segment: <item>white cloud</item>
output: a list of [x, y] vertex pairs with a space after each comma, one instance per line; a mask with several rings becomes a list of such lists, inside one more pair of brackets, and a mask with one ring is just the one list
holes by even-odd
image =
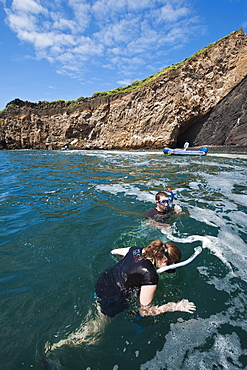
[[68, 0], [68, 3], [71, 8], [73, 12], [74, 20], [76, 24], [77, 28], [77, 30], [81, 32], [85, 30], [89, 27], [91, 19], [91, 7], [88, 1], [78, 0]]
[[63, 31], [70, 30], [73, 35], [74, 32], [75, 34], [77, 29], [76, 22], [72, 21], [67, 19], [61, 18], [55, 14], [53, 18], [54, 19], [54, 23], [53, 25], [54, 29], [60, 30]]
[[33, 0], [13, 0], [12, 5], [12, 7], [13, 11], [36, 14], [42, 13], [46, 13], [46, 11], [37, 1]]
[[120, 75], [130, 76], [133, 71], [145, 64], [149, 64], [155, 54], [159, 54], [169, 44], [171, 48], [183, 44], [194, 31], [195, 23], [192, 16], [192, 11], [187, 0], [144, 0], [140, 1], [134, 0], [97, 0], [93, 2], [86, 0], [68, 0], [66, 6], [62, 0], [54, 0], [51, 4], [49, 0], [5, 0], [5, 10], [9, 26], [21, 41], [32, 44], [38, 58], [44, 58], [53, 63], [57, 63], [57, 67], [60, 72], [78, 76], [86, 67], [85, 63], [89, 62], [108, 69], [117, 68]]
[[130, 85], [133, 81], [129, 79], [124, 79], [126, 80], [121, 80], [117, 81], [117, 85], [118, 84], [122, 86], [125, 86]]
[[166, 3], [160, 10], [160, 15], [159, 20], [162, 21], [175, 22], [182, 18], [183, 17], [187, 16], [190, 12], [189, 8], [182, 6], [177, 7], [171, 4], [172, 3]]
[[101, 30], [95, 34], [95, 36], [99, 42], [103, 43], [106, 47], [113, 47], [124, 44], [125, 45], [129, 43], [134, 37], [138, 37], [138, 21], [133, 19], [129, 20], [124, 19], [117, 22], [108, 24], [101, 28]]

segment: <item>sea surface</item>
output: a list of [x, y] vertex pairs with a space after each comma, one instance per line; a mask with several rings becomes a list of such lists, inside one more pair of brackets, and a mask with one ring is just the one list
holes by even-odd
[[[0, 151], [0, 326], [1, 370], [37, 369], [96, 370], [118, 370], [243, 369], [247, 367], [247, 158], [213, 156], [199, 157], [164, 156], [161, 152], [77, 151], [16, 151]], [[173, 240], [182, 250], [182, 260], [189, 258], [197, 246], [202, 246], [203, 252], [186, 266], [177, 269], [175, 274], [161, 273], [154, 304], [160, 304], [185, 298], [195, 303], [197, 310], [192, 314], [179, 312], [169, 313], [154, 317], [140, 318], [136, 311], [136, 301], [129, 309], [118, 315], [109, 323], [92, 332], [85, 341], [73, 340], [66, 342], [66, 338], [83, 335], [85, 327], [92, 329], [97, 312], [94, 295], [94, 285], [101, 272], [115, 264], [119, 258], [110, 254], [111, 249], [136, 245], [144, 246], [154, 239]], [[175, 203], [182, 207], [184, 214], [170, 217], [161, 229], [146, 223], [144, 213], [154, 206], [154, 196], [156, 192], [170, 188], [175, 192]], [[56, 347], [51, 347], [56, 343], [61, 343]]]

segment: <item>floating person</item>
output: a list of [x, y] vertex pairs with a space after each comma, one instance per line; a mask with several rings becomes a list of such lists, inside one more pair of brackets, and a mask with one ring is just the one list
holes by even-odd
[[175, 214], [181, 214], [183, 213], [182, 208], [178, 205], [173, 205], [174, 195], [173, 191], [169, 189], [168, 188], [169, 196], [166, 192], [162, 191], [158, 192], [155, 196], [156, 207], [149, 210], [145, 213], [145, 217], [149, 219], [149, 220], [148, 224], [156, 226], [159, 228], [165, 226], [161, 224], [167, 223], [166, 222], [170, 215]]
[[184, 146], [184, 150], [187, 150], [189, 146], [189, 144], [188, 140], [186, 140]]
[[[139, 294], [139, 301], [140, 305], [139, 312], [141, 316], [155, 316], [167, 312], [181, 311], [186, 312], [193, 313], [196, 308], [194, 303], [184, 300], [177, 303], [172, 302], [164, 304], [160, 306], [154, 306], [152, 303], [158, 283], [158, 274], [155, 270], [170, 264], [175, 264], [179, 262], [181, 258], [181, 253], [177, 245], [172, 242], [166, 242], [165, 244], [160, 240], [153, 240], [150, 244], [143, 248], [138, 247], [122, 248], [115, 249], [110, 252], [114, 255], [124, 257], [114, 267], [106, 271], [101, 275], [96, 284], [96, 293], [100, 307], [102, 313], [107, 316], [112, 317], [121, 312], [129, 306], [128, 301], [128, 297], [134, 292]], [[173, 272], [176, 270], [168, 270], [168, 272]]]
[[[164, 242], [160, 240], [154, 240], [150, 244], [143, 248], [134, 246], [132, 247], [113, 249], [110, 254], [119, 256], [123, 258], [114, 266], [101, 274], [95, 286], [95, 290], [97, 298], [96, 303], [98, 311], [96, 317], [82, 324], [76, 332], [70, 334], [67, 339], [61, 340], [57, 343], [52, 344], [46, 343], [45, 350], [46, 354], [46, 358], [56, 349], [64, 345], [75, 346], [83, 344], [95, 344], [113, 317], [129, 307], [130, 299], [133, 295], [139, 297], [139, 314], [143, 317], [150, 316], [154, 316], [168, 312], [173, 312], [178, 311], [192, 314], [196, 309], [195, 304], [184, 299], [178, 302], [170, 302], [157, 306], [152, 304], [158, 284], [158, 274], [156, 270], [179, 262], [181, 258], [181, 253], [177, 245], [172, 242]], [[175, 265], [172, 270], [166, 272], [174, 272]]]

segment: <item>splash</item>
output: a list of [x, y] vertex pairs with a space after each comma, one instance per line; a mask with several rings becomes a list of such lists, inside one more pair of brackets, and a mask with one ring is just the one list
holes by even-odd
[[[140, 370], [153, 370], [164, 369], [168, 370], [181, 369], [185, 370], [194, 369], [198, 369], [203, 370], [220, 368], [229, 369], [242, 368], [241, 356], [246, 356], [247, 350], [243, 349], [241, 339], [235, 331], [243, 326], [241, 320], [235, 320], [231, 319], [233, 313], [232, 309], [228, 309], [224, 314], [222, 313], [211, 316], [207, 319], [200, 318], [196, 319], [192, 319], [185, 322], [179, 322], [171, 325], [169, 333], [165, 337], [165, 343], [163, 349], [157, 352], [155, 356], [152, 360], [148, 361], [140, 366]], [[224, 335], [219, 332], [226, 326], [232, 326], [232, 333]]]

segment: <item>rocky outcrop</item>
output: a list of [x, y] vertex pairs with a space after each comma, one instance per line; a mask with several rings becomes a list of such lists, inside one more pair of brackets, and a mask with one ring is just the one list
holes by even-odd
[[[181, 146], [186, 138], [194, 145], [247, 145], [241, 134], [246, 128], [246, 111], [240, 103], [240, 94], [244, 96], [245, 82], [239, 83], [247, 76], [247, 36], [241, 29], [218, 42], [201, 53], [188, 59], [178, 68], [165, 73], [136, 91], [125, 95], [80, 99], [74, 107], [70, 102], [38, 103], [23, 102], [18, 99], [10, 103], [8, 108], [2, 113], [0, 123], [0, 144], [2, 148], [12, 149], [16, 148], [59, 149], [65, 144], [73, 143], [74, 148], [83, 149], [91, 148], [96, 149], [158, 149], [168, 146], [172, 147]], [[231, 106], [235, 119], [224, 121], [223, 112]], [[220, 102], [223, 108], [216, 121], [211, 110]], [[226, 96], [234, 89], [240, 92], [226, 102]], [[244, 114], [239, 114], [242, 108]]]
[[199, 146], [204, 144], [202, 143], [210, 143], [209, 145], [215, 146], [219, 145], [228, 147], [232, 146], [234, 150], [236, 147], [242, 148], [241, 150], [247, 149], [247, 76], [240, 83], [207, 114], [200, 120], [181, 135], [178, 138], [178, 145], [182, 145], [187, 138], [189, 138], [190, 142], [194, 146]]

